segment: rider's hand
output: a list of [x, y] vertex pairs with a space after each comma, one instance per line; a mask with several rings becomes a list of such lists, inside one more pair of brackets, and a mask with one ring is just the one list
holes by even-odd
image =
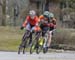
[[23, 30], [25, 28], [23, 26], [19, 29]]

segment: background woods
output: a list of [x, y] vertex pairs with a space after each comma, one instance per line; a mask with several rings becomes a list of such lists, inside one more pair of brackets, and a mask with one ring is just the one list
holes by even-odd
[[[55, 34], [53, 36], [52, 44], [56, 44], [60, 45], [61, 44], [65, 44], [63, 45], [67, 44], [67, 46], [74, 47], [72, 46], [73, 44], [75, 49], [75, 0], [0, 0], [0, 35], [1, 33], [0, 38], [0, 42], [2, 43], [2, 41], [9, 40], [9, 42], [10, 46], [13, 40], [13, 43], [12, 45], [16, 45], [17, 47], [16, 43], [14, 43], [16, 40], [18, 45], [19, 41], [20, 42], [22, 34], [24, 33], [24, 31], [20, 31], [19, 27], [20, 27], [28, 14], [28, 11], [32, 9], [34, 9], [37, 13], [38, 16], [42, 14], [45, 10], [47, 10], [54, 13], [54, 14], [57, 19], [57, 26]], [[3, 46], [1, 43], [0, 46], [2, 46], [3, 49]], [[19, 38], [16, 37], [20, 36], [19, 37]], [[5, 44], [7, 45], [6, 42]]]

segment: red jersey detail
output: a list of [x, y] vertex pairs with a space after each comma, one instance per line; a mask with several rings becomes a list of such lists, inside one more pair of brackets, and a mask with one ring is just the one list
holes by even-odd
[[31, 20], [31, 17], [29, 15], [27, 19], [28, 21], [31, 25], [36, 25], [38, 22], [38, 17], [36, 15], [33, 20], [32, 18]]
[[39, 18], [36, 16], [35, 15], [34, 20], [33, 18], [32, 20], [30, 16], [27, 16], [26, 20], [23, 24], [24, 27], [27, 23], [30, 23], [31, 25], [35, 25], [39, 22]]

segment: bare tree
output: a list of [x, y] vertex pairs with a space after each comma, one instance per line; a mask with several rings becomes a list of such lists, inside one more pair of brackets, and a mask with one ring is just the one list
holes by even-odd
[[0, 2], [0, 5], [2, 9], [2, 20], [1, 25], [4, 26], [6, 25], [6, 0], [2, 0], [2, 2]]
[[2, 20], [2, 25], [5, 26], [6, 24], [6, 0], [3, 0], [2, 11], [2, 17], [3, 15]]

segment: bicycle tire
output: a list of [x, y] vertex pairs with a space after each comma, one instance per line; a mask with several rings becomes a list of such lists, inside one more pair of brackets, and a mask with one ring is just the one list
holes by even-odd
[[43, 48], [44, 41], [43, 38], [40, 38], [38, 41], [36, 52], [38, 55], [40, 53]]
[[[48, 32], [47, 32], [44, 37], [44, 39], [45, 43], [44, 43], [47, 48], [48, 36]], [[43, 53], [46, 53], [47, 51], [47, 49], [45, 48], [43, 48]]]
[[27, 38], [24, 44], [23, 53], [24, 54], [25, 54], [28, 43], [28, 39]]
[[30, 54], [31, 54], [35, 51], [36, 47], [36, 42], [35, 44], [36, 40], [36, 32], [34, 32], [32, 36], [33, 40], [30, 48]]
[[28, 45], [28, 43], [26, 42], [28, 42], [26, 38], [26, 41], [21, 44], [25, 43], [24, 44], [22, 47], [22, 44], [19, 48], [18, 53], [19, 55], [22, 50], [23, 54], [25, 54], [26, 49]]
[[35, 45], [33, 43], [30, 48], [30, 54], [32, 54], [33, 53], [35, 49]]
[[28, 36], [26, 37], [27, 32], [26, 32], [23, 37], [25, 36], [24, 41], [23, 39], [20, 45], [18, 51], [18, 53], [19, 55], [22, 50], [23, 54], [25, 54], [25, 49], [26, 49]]

